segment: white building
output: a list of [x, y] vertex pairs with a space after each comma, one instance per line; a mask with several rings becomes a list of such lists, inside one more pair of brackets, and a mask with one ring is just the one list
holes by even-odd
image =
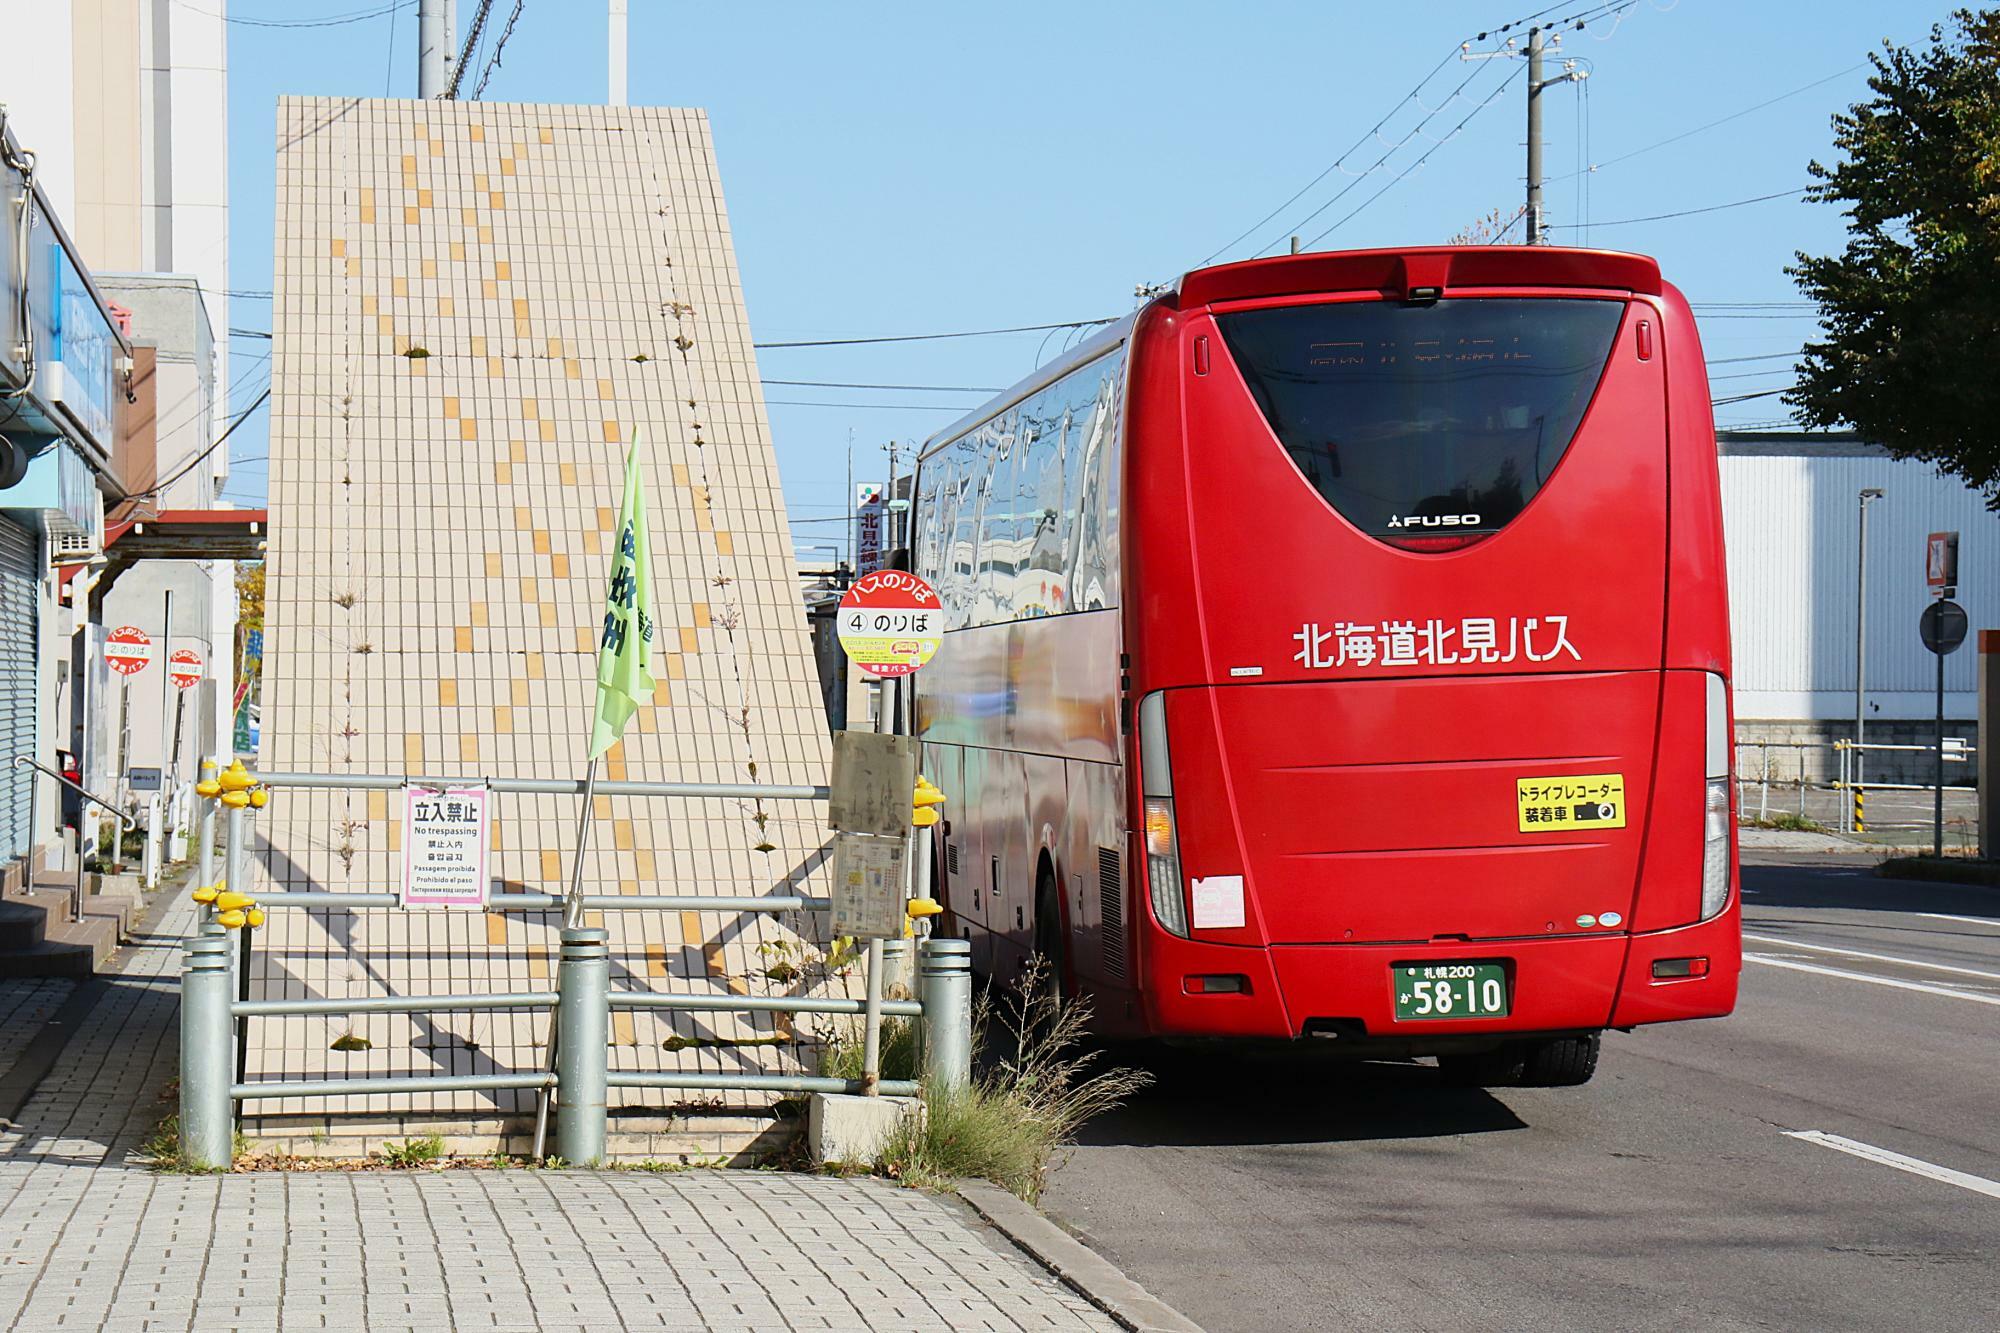
[[1974, 676], [1977, 630], [2000, 627], [2000, 520], [1976, 491], [1920, 462], [1895, 460], [1883, 449], [1852, 437], [1724, 431], [1718, 437], [1729, 571], [1739, 739], [1828, 741], [1853, 737], [1856, 712], [1860, 493], [1867, 488], [1884, 492], [1868, 505], [1865, 703], [1869, 742], [1928, 743], [1936, 707], [1936, 659], [1920, 642], [1917, 619], [1931, 600], [1924, 577], [1926, 536], [1939, 530], [1960, 533], [1960, 581], [1956, 600], [1967, 609], [1973, 634], [1944, 664], [1947, 735], [1973, 737], [1978, 716]]

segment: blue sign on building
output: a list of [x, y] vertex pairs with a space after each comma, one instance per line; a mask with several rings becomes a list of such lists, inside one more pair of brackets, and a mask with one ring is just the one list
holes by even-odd
[[88, 284], [65, 249], [57, 242], [51, 242], [56, 300], [55, 340], [49, 356], [50, 395], [101, 450], [110, 451], [114, 438], [118, 360], [121, 354], [116, 332], [106, 318]]

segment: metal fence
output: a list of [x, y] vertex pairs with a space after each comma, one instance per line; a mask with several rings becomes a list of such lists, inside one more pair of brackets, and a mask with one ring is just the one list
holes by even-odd
[[[1768, 820], [1790, 815], [1847, 833], [1926, 827], [1932, 823], [1934, 783], [1878, 781], [1867, 776], [1866, 756], [1876, 754], [1908, 760], [1913, 756], [1936, 756], [1936, 746], [1841, 742], [1740, 741], [1735, 745], [1739, 816], [1746, 820]], [[1975, 818], [1979, 792], [1974, 784], [1976, 747], [1947, 737], [1943, 752], [1948, 774], [1964, 774], [1965, 781], [1948, 780], [1944, 790], [1948, 822], [1955, 823]], [[1914, 761], [1928, 769], [1933, 760], [1922, 757]]]
[[[180, 1147], [191, 1166], [220, 1167], [231, 1161], [237, 1103], [259, 1099], [399, 1093], [529, 1091], [552, 1096], [557, 1112], [557, 1153], [568, 1162], [593, 1165], [603, 1161], [609, 1088], [913, 1095], [920, 1085], [910, 1080], [845, 1079], [801, 1074], [608, 1069], [610, 1013], [616, 1009], [840, 1015], [863, 1019], [871, 1050], [881, 1016], [917, 1020], [927, 1081], [958, 1083], [969, 1077], [971, 992], [969, 943], [928, 937], [918, 942], [915, 1000], [881, 1000], [873, 979], [869, 999], [800, 996], [694, 995], [611, 989], [607, 931], [586, 925], [562, 929], [554, 990], [253, 1001], [246, 995], [248, 934], [240, 953], [211, 908], [198, 934], [183, 942]], [[363, 1078], [246, 1080], [240, 1072], [244, 1025], [249, 1019], [453, 1011], [531, 1011], [551, 1014], [554, 1057], [545, 1068], [494, 1074], [373, 1074]], [[771, 913], [828, 910], [830, 900], [807, 896], [583, 895], [583, 909]], [[598, 782], [598, 795], [825, 799], [827, 789], [694, 783]], [[258, 908], [363, 911], [401, 908], [397, 893], [281, 892], [257, 896]], [[465, 780], [272, 772], [256, 778], [270, 787], [387, 788], [463, 784]], [[223, 814], [224, 886], [249, 886], [248, 811], [232, 804]], [[488, 912], [550, 912], [566, 905], [559, 895], [511, 892], [489, 897]], [[486, 779], [490, 790], [582, 795], [583, 784], [561, 780]], [[203, 882], [213, 871], [213, 819], [203, 819], [200, 848]]]

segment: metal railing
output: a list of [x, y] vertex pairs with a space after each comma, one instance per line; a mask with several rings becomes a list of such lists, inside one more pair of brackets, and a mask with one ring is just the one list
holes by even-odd
[[[131, 818], [103, 798], [92, 793], [60, 772], [43, 765], [28, 755], [17, 755], [14, 760], [16, 767], [25, 765], [46, 776], [110, 813], [118, 823], [121, 834], [137, 827], [137, 821]], [[83, 821], [79, 817], [77, 832], [77, 861], [75, 877], [70, 899], [70, 919], [73, 924], [83, 920], [86, 872], [84, 868]]]
[[[608, 934], [602, 927], [562, 928], [553, 991], [252, 1001], [247, 995], [248, 965], [237, 987], [231, 941], [210, 910], [198, 934], [184, 941], [181, 1022], [180, 1143], [190, 1166], [224, 1167], [232, 1160], [236, 1104], [265, 1098], [520, 1090], [552, 1094], [557, 1106], [557, 1153], [576, 1165], [600, 1165], [605, 1155], [608, 1089], [631, 1088], [772, 1092], [916, 1094], [917, 1080], [846, 1079], [802, 1074], [609, 1070], [609, 1019], [612, 1009], [860, 1016], [872, 1024], [884, 1015], [919, 1020], [924, 1081], [933, 1085], [963, 1084], [970, 1076], [971, 984], [969, 942], [928, 937], [919, 941], [915, 1000], [874, 1000], [878, 978], [870, 978], [871, 999], [687, 995], [610, 989]], [[384, 1074], [357, 1078], [249, 1080], [241, 1070], [242, 1023], [251, 1018], [500, 1010], [546, 1010], [554, 1018], [554, 1067], [514, 1073], [447, 1075]], [[831, 900], [810, 896], [584, 895], [584, 909], [773, 913], [828, 910]], [[599, 795], [795, 799], [825, 799], [827, 788], [739, 784], [597, 782]], [[466, 785], [470, 780], [270, 772], [255, 776], [265, 785], [357, 789]], [[394, 893], [281, 892], [258, 896], [261, 909], [369, 910], [401, 907]], [[224, 812], [224, 884], [248, 889], [247, 811], [233, 805]], [[546, 912], [568, 904], [561, 895], [515, 892], [490, 896], [487, 911]], [[484, 783], [492, 791], [582, 795], [582, 782], [494, 778]], [[202, 854], [208, 864], [212, 823], [204, 821]]]
[[[1744, 819], [1768, 820], [1775, 816], [1794, 815], [1846, 832], [1914, 827], [1931, 820], [1900, 819], [1886, 812], [1870, 817], [1864, 813], [1870, 795], [1892, 793], [1929, 793], [1937, 790], [1934, 783], [1894, 782], [1869, 778], [1859, 763], [1869, 752], [1934, 757], [1939, 748], [1923, 744], [1856, 743], [1849, 741], [1737, 741], [1735, 743], [1739, 812]], [[1948, 765], [1971, 761], [1977, 754], [1976, 746], [1948, 737], [1942, 755]], [[1946, 798], [1977, 800], [1976, 786], [1949, 784], [1944, 788]]]

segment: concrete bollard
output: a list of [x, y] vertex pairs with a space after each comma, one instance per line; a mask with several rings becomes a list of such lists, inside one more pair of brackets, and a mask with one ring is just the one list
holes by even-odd
[[561, 931], [558, 984], [559, 998], [557, 1060], [558, 1094], [557, 1153], [570, 1165], [595, 1167], [603, 1164], [606, 1143], [609, 968], [607, 931], [602, 928], [569, 928]]
[[225, 1169], [233, 1161], [234, 1127], [230, 1092], [234, 1053], [231, 1002], [230, 941], [224, 936], [199, 935], [185, 940], [180, 1013], [180, 1148], [187, 1165], [201, 1169]]
[[934, 937], [924, 939], [919, 946], [919, 991], [924, 1013], [923, 1040], [925, 1081], [932, 1088], [963, 1087], [970, 1081], [972, 1046], [971, 1028], [972, 990], [969, 941]]

